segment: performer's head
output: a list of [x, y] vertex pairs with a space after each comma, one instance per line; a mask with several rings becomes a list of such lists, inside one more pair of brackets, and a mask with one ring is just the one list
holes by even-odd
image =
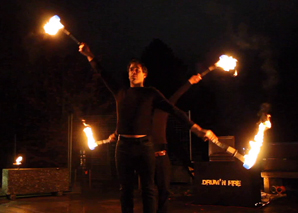
[[146, 67], [140, 60], [136, 59], [133, 59], [129, 62], [128, 67], [128, 73], [130, 82], [130, 86], [133, 87], [143, 87], [144, 85], [144, 81], [148, 74], [148, 71]]

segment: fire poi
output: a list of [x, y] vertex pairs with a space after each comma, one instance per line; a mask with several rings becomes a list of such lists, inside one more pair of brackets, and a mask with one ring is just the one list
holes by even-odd
[[234, 148], [230, 146], [228, 146], [228, 145], [217, 140], [218, 141], [210, 141], [227, 152], [231, 154], [232, 154], [232, 156], [238, 159], [242, 162], [244, 162], [244, 156], [238, 152], [239, 151]]
[[44, 26], [44, 28], [45, 32], [51, 35], [55, 35], [59, 32], [58, 31], [62, 29], [65, 34], [67, 35], [79, 45], [82, 43], [76, 38], [66, 29], [65, 29], [64, 25], [60, 22], [60, 17], [58, 15], [54, 15], [54, 16], [50, 18], [49, 22], [47, 22]]
[[235, 76], [237, 76], [238, 75], [237, 70], [236, 71], [235, 68], [237, 64], [237, 59], [233, 58], [232, 56], [222, 55], [219, 57], [219, 61], [215, 63], [215, 66], [212, 66], [208, 68], [208, 69], [201, 73], [201, 75], [202, 77], [206, 75], [212, 71], [217, 67], [219, 67], [223, 69], [223, 70], [228, 72], [228, 71], [235, 70], [235, 72], [234, 75]]
[[271, 115], [264, 113], [263, 114], [260, 120], [257, 133], [254, 137], [254, 141], [250, 141], [249, 143], [250, 147], [248, 154], [244, 155], [244, 156], [239, 153], [236, 149], [218, 141], [210, 141], [212, 142], [223, 149], [227, 152], [232, 154], [232, 155], [238, 159], [243, 162], [243, 167], [247, 169], [248, 169], [252, 168], [254, 164], [255, 164], [263, 144], [264, 138], [264, 132], [269, 129], [271, 128], [271, 124], [270, 119]]
[[88, 143], [88, 147], [92, 150], [94, 150], [98, 145], [95, 140], [93, 134], [92, 129], [88, 124], [87, 125], [83, 119], [83, 123], [85, 127], [83, 131], [84, 131], [87, 137]]
[[90, 150], [94, 150], [98, 145], [100, 145], [112, 142], [109, 140], [111, 139], [106, 139], [97, 141], [95, 140], [93, 134], [92, 129], [89, 125], [85, 123], [85, 120], [82, 120], [83, 123], [85, 127], [83, 131], [85, 132], [87, 138], [88, 148], [89, 146]]
[[264, 138], [264, 133], [266, 130], [271, 128], [270, 116], [271, 115], [267, 114], [267, 120], [263, 122], [260, 123], [258, 129], [258, 133], [255, 135], [254, 140], [249, 142], [250, 146], [250, 149], [247, 155], [244, 155], [244, 160], [245, 158], [244, 164], [243, 166], [247, 169], [249, 169], [254, 165], [256, 161], [260, 151], [263, 144]]
[[[233, 58], [232, 56], [222, 55], [221, 55], [218, 62], [216, 62], [214, 66], [210, 66], [208, 69], [201, 73], [201, 75], [202, 77], [206, 75], [212, 71], [217, 67], [219, 67], [221, 68], [225, 71], [235, 70], [234, 76], [237, 76], [237, 72], [235, 69], [235, 68], [237, 64], [237, 59]], [[218, 141], [210, 141], [227, 152], [231, 154], [232, 154], [232, 156], [238, 159], [242, 162], [244, 162], [244, 156], [238, 152], [238, 150], [221, 142], [217, 140]]]

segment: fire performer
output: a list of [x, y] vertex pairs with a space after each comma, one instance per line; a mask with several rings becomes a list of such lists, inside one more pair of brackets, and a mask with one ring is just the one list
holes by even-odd
[[152, 87], [144, 87], [144, 81], [148, 73], [147, 69], [139, 60], [131, 60], [128, 66], [128, 74], [130, 83], [130, 87], [126, 88], [120, 85], [115, 85], [115, 81], [109, 81], [108, 73], [103, 70], [88, 46], [83, 42], [79, 47], [79, 52], [86, 56], [91, 65], [95, 71], [100, 73], [101, 78], [113, 94], [115, 98], [117, 106], [117, 127], [118, 139], [116, 147], [116, 165], [121, 188], [121, 204], [122, 212], [127, 213], [133, 212], [134, 206], [133, 201], [134, 181], [134, 172], [136, 171], [140, 177], [142, 190], [143, 212], [150, 213], [156, 213], [154, 176], [155, 170], [155, 152], [153, 144], [149, 137], [151, 132], [151, 122], [154, 109], [160, 109], [172, 114], [178, 118], [196, 134], [200, 137], [212, 140], [218, 140], [217, 136], [210, 130], [203, 129], [200, 126], [189, 120], [185, 113], [169, 103], [159, 91]]
[[[155, 171], [155, 183], [157, 187], [158, 194], [157, 203], [157, 213], [164, 213], [168, 212], [168, 201], [170, 193], [170, 160], [168, 155], [166, 133], [168, 113], [165, 112], [157, 108], [154, 112], [152, 127], [152, 134], [151, 139], [154, 144], [156, 160]], [[192, 86], [190, 85], [196, 84], [202, 79], [200, 74], [196, 74], [198, 75], [194, 75], [169, 98], [169, 101], [174, 105], [180, 97]], [[112, 133], [107, 140], [109, 142], [117, 142], [117, 132]], [[211, 67], [208, 69], [212, 69]]]
[[[157, 187], [158, 192], [157, 213], [164, 213], [168, 212], [168, 201], [170, 193], [170, 160], [168, 154], [167, 145], [166, 132], [168, 115], [169, 114], [157, 108], [154, 112], [152, 128], [152, 140], [154, 144], [155, 150], [156, 162], [155, 179], [155, 183]], [[194, 84], [198, 83], [202, 79], [200, 74], [196, 74], [198, 75], [194, 75], [182, 86], [168, 99], [174, 105], [182, 95]]]

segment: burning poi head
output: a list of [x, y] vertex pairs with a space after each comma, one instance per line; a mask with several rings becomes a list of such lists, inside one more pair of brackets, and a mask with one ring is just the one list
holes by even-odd
[[60, 17], [56, 15], [52, 17], [51, 18], [48, 23], [44, 25], [44, 28], [45, 32], [51, 35], [56, 35], [59, 30], [64, 28], [64, 26], [60, 21]]
[[224, 71], [227, 71], [234, 70], [237, 64], [237, 59], [236, 59], [231, 56], [223, 55], [222, 54], [219, 58], [219, 61], [215, 64], [217, 67], [221, 67]]
[[221, 55], [216, 63], [208, 68], [208, 69], [201, 73], [201, 77], [202, 77], [206, 75], [210, 72], [217, 68], [217, 67], [221, 68], [225, 71], [235, 70], [234, 75], [235, 76], [237, 76], [237, 70], [236, 72], [235, 68], [237, 64], [237, 59], [234, 58], [230, 56], [225, 55]]
[[254, 140], [249, 142], [250, 146], [250, 149], [247, 155], [244, 155], [244, 159], [245, 159], [243, 166], [247, 169], [249, 169], [254, 165], [256, 161], [260, 151], [263, 144], [264, 138], [264, 133], [266, 130], [271, 128], [270, 116], [271, 115], [267, 114], [267, 120], [259, 124], [259, 129], [257, 134], [255, 135]]
[[92, 150], [94, 150], [98, 145], [95, 140], [93, 136], [92, 128], [87, 124], [86, 124], [84, 120], [83, 119], [83, 123], [85, 127], [83, 131], [84, 131], [87, 137], [88, 143], [88, 147]]
[[66, 29], [65, 28], [63, 24], [61, 24], [60, 19], [61, 18], [57, 15], [54, 15], [54, 16], [50, 18], [49, 22], [47, 22], [44, 26], [44, 28], [45, 32], [51, 35], [55, 35], [57, 34], [59, 30], [63, 29], [63, 32], [69, 36], [79, 45], [82, 43], [80, 42]]

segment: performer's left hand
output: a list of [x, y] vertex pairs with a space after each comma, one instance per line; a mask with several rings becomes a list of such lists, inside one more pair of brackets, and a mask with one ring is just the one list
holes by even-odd
[[212, 132], [214, 131], [209, 130], [205, 130], [205, 136], [204, 137], [205, 141], [209, 140], [214, 141], [212, 142], [218, 141], [218, 137]]
[[200, 125], [195, 124], [191, 127], [191, 131], [197, 135], [198, 136], [204, 139], [205, 140], [217, 141], [218, 139], [218, 138], [211, 130], [203, 129], [199, 126]]
[[109, 135], [108, 140], [111, 142], [116, 142], [118, 138], [116, 133], [111, 133], [113, 134]]

